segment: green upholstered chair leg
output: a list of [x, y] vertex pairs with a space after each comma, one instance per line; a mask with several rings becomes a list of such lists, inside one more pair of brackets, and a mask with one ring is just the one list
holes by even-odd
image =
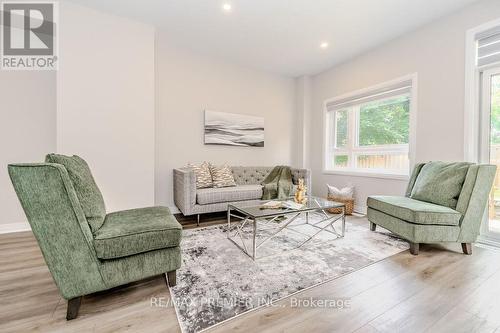
[[166, 282], [168, 286], [173, 287], [176, 285], [176, 270], [172, 270], [174, 271], [167, 272], [166, 277], [167, 277], [167, 281]]
[[419, 253], [419, 249], [420, 245], [421, 244], [417, 243], [410, 242], [410, 253], [413, 255], [418, 255]]
[[370, 229], [371, 231], [375, 231], [376, 229], [376, 224], [372, 222], [370, 222]]
[[461, 246], [462, 244], [462, 249], [464, 254], [471, 255], [472, 253], [472, 244], [470, 243], [462, 243]]
[[69, 320], [75, 319], [78, 315], [79, 310], [81, 303], [82, 296], [80, 296], [68, 300], [67, 308], [67, 312], [66, 319]]

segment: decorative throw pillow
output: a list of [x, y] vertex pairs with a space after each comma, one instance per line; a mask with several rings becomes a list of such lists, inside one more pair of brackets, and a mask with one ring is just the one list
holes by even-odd
[[208, 162], [204, 162], [200, 165], [188, 164], [188, 167], [193, 169], [194, 172], [196, 176], [196, 188], [199, 189], [204, 188], [208, 188], [213, 186], [212, 178], [210, 170], [209, 163]]
[[410, 197], [413, 199], [428, 202], [455, 209], [457, 204], [458, 198], [461, 192], [464, 181], [470, 165], [470, 163], [464, 162], [450, 163], [435, 161], [426, 163], [422, 168], [414, 184]]
[[344, 200], [353, 199], [354, 193], [354, 187], [345, 187], [341, 189], [338, 188], [327, 184], [328, 192], [328, 196], [331, 197]]
[[215, 166], [211, 164], [210, 165], [210, 170], [212, 177], [213, 183], [213, 187], [216, 188], [224, 187], [237, 186], [236, 185], [233, 174], [231, 169], [227, 164], [220, 166]]
[[93, 177], [90, 169], [85, 160], [76, 155], [70, 156], [55, 154], [48, 154], [45, 160], [49, 163], [54, 163], [63, 165], [66, 169], [71, 180], [77, 196], [79, 200], [92, 232], [96, 232], [103, 225], [106, 212], [104, 200], [102, 195]]

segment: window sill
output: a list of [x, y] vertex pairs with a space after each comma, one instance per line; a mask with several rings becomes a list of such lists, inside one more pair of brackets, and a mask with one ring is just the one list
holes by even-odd
[[323, 170], [323, 174], [332, 175], [340, 175], [360, 177], [378, 178], [383, 179], [389, 179], [405, 181], [409, 181], [409, 175], [391, 173], [387, 173], [356, 170], [349, 169], [345, 170], [336, 169], [334, 170]]

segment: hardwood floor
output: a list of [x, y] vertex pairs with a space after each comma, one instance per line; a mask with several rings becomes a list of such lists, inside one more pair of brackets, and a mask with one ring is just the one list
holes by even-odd
[[[275, 306], [259, 309], [229, 321], [211, 330], [217, 332], [384, 332], [500, 332], [500, 252], [476, 247], [472, 256], [463, 255], [459, 244], [452, 244], [448, 248], [438, 245], [421, 247], [419, 256], [413, 256], [406, 251], [357, 271], [295, 295], [293, 299], [284, 299]], [[151, 297], [163, 297], [166, 302], [170, 296], [163, 278], [159, 276], [108, 291], [84, 297], [78, 318], [69, 322], [65, 321], [66, 303], [60, 296], [40, 253], [38, 246], [31, 232], [0, 235], [0, 332], [86, 332], [90, 331], [101, 332], [181, 332], [173, 307], [151, 307]], [[350, 303], [347, 308], [293, 307], [295, 302], [312, 299], [341, 299]], [[188, 221], [185, 227], [193, 227]]]

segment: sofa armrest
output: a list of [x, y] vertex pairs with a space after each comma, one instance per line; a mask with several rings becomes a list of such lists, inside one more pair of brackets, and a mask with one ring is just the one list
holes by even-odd
[[[484, 215], [488, 213], [488, 199], [495, 177], [497, 169], [495, 165], [478, 165], [470, 167], [467, 176], [465, 187], [469, 187], [468, 193], [464, 195], [468, 198], [463, 201], [467, 201], [465, 210], [460, 224], [461, 230], [457, 241], [468, 243], [475, 242], [480, 232], [481, 223], [485, 217]], [[457, 209], [459, 212], [463, 211], [463, 206], [457, 205]], [[467, 186], [467, 183], [473, 180], [473, 186]], [[474, 172], [471, 172], [474, 167], [478, 171]], [[458, 200], [462, 201], [460, 196]]]
[[185, 215], [192, 215], [194, 206], [196, 202], [196, 176], [193, 170], [189, 168], [179, 168], [173, 170], [174, 184], [174, 202], [181, 212]]
[[410, 197], [417, 178], [422, 168], [425, 164], [426, 163], [417, 163], [414, 167], [408, 183], [407, 188], [405, 194], [406, 197]]

